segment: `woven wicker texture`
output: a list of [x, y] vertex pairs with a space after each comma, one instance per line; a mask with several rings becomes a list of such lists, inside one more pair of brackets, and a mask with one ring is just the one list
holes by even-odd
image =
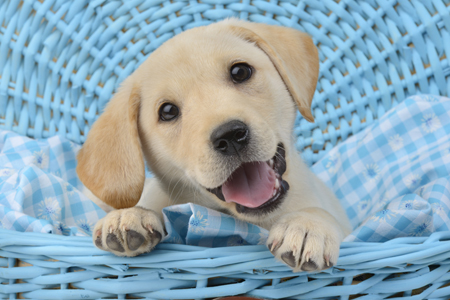
[[[341, 0], [269, 1], [231, 0], [173, 1], [129, 0], [125, 1], [45, 0], [6, 0], [0, 3], [0, 127], [38, 138], [61, 134], [76, 142], [83, 142], [90, 128], [118, 85], [155, 49], [165, 41], [184, 30], [233, 16], [257, 22], [276, 24], [297, 28], [311, 34], [320, 52], [321, 74], [313, 105], [316, 122], [312, 124], [299, 117], [296, 128], [297, 145], [310, 165], [340, 141], [361, 130], [409, 95], [420, 93], [450, 94], [450, 0]], [[429, 238], [404, 238], [381, 244], [342, 244], [339, 263], [333, 274], [292, 274], [286, 267], [275, 261], [266, 248], [256, 246], [210, 249], [188, 246], [160, 245], [154, 253], [135, 258], [118, 258], [95, 249], [89, 238], [69, 237], [0, 231], [0, 299], [83, 299], [94, 298], [199, 299], [243, 293], [268, 298], [311, 299], [349, 299], [349, 295], [362, 295], [359, 299], [378, 299], [414, 295], [411, 299], [448, 299], [450, 294], [450, 248], [450, 233], [438, 233]]]
[[[34, 233], [22, 233], [0, 230], [0, 265], [6, 268], [0, 268], [0, 298], [13, 299], [20, 296], [29, 299], [122, 299], [126, 297], [142, 299], [199, 299], [241, 294], [269, 299], [337, 299], [348, 299], [357, 295], [362, 299], [384, 299], [388, 297], [414, 296], [408, 299], [449, 299], [450, 293], [450, 271], [450, 233], [437, 233], [428, 238], [401, 238], [384, 243], [342, 243], [340, 258], [332, 274], [322, 273], [306, 273], [292, 274], [287, 267], [276, 261], [265, 246], [243, 246], [212, 249], [185, 245], [159, 245], [153, 253], [133, 258], [120, 258], [95, 248], [90, 238], [78, 237], [64, 237]], [[18, 266], [17, 257], [22, 261]]]
[[307, 32], [312, 36], [320, 51], [321, 72], [313, 107], [316, 122], [312, 124], [299, 117], [296, 132], [298, 139], [297, 146], [309, 164], [315, 162], [338, 142], [361, 130], [407, 96], [418, 93], [449, 94], [450, 86], [450, 35], [449, 0], [396, 1], [380, 0], [357, 1], [353, 0], [258, 1], [242, 0], [165, 1], [157, 0], [112, 1], [60, 0], [0, 1], [0, 126], [34, 138], [47, 137], [59, 133], [78, 143], [83, 142], [90, 128], [121, 81], [140, 65], [151, 52], [165, 41], [184, 30], [234, 16], [252, 21], [289, 26]]

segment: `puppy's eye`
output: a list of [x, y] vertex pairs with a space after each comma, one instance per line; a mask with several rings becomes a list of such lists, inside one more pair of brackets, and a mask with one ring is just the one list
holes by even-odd
[[170, 103], [165, 103], [160, 107], [159, 111], [159, 115], [161, 120], [164, 121], [170, 121], [178, 117], [179, 113], [179, 111], [178, 107]]
[[233, 65], [230, 70], [230, 74], [232, 79], [235, 83], [241, 83], [247, 80], [251, 77], [252, 73], [252, 69], [248, 64], [244, 63], [239, 63], [234, 65]]

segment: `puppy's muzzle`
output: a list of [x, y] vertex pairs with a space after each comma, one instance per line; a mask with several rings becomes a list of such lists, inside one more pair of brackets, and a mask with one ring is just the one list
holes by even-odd
[[249, 143], [250, 137], [250, 133], [248, 128], [246, 124], [242, 122], [237, 120], [233, 120], [221, 125], [217, 128], [214, 131], [211, 135], [211, 141], [215, 150], [223, 155], [229, 156], [233, 156], [238, 155], [244, 150]]
[[281, 142], [277, 147], [277, 151], [271, 159], [267, 161], [263, 161], [243, 162], [229, 177], [223, 184], [215, 188], [206, 188], [206, 190], [213, 194], [219, 199], [226, 202], [232, 202], [236, 203], [236, 211], [243, 214], [252, 215], [256, 215], [267, 214], [278, 208], [285, 197], [289, 188], [289, 184], [281, 177], [287, 169], [285, 156], [286, 154], [284, 146]]

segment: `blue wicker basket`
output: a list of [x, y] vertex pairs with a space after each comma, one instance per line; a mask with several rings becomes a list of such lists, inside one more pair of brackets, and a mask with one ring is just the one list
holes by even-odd
[[[0, 5], [0, 128], [38, 138], [61, 134], [75, 142], [82, 143], [92, 125], [120, 82], [135, 70], [152, 51], [168, 39], [188, 28], [207, 24], [232, 16], [253, 21], [288, 26], [310, 33], [319, 49], [321, 62], [319, 82], [313, 104], [314, 125], [299, 116], [296, 124], [297, 146], [309, 164], [314, 163], [336, 144], [364, 128], [409, 95], [420, 93], [450, 95], [450, 0], [303, 0], [252, 0], [209, 0], [195, 1], [129, 0], [125, 1], [85, 0], [2, 0]], [[288, 268], [276, 261], [264, 246], [242, 246], [230, 248], [206, 248], [177, 245], [159, 245], [154, 252], [134, 258], [120, 258], [93, 248], [90, 238], [56, 236], [0, 230], [0, 299], [126, 299], [200, 299], [239, 294], [268, 298], [309, 299], [381, 299], [408, 296], [412, 299], [450, 299], [450, 232], [437, 233], [428, 238], [402, 238], [383, 243], [343, 243], [338, 265], [328, 272], [292, 274]]]

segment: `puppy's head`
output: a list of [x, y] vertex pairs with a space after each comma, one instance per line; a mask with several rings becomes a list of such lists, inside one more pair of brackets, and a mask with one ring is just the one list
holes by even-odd
[[[232, 20], [227, 20], [209, 26], [192, 29], [180, 34], [160, 47], [126, 80], [91, 130], [87, 140], [79, 154], [77, 171], [84, 184], [98, 197], [111, 206], [121, 208], [133, 206], [139, 200], [144, 184], [144, 157], [168, 194], [177, 195], [194, 191], [214, 207], [220, 206], [236, 214], [249, 215], [267, 213], [276, 209], [289, 190], [289, 184], [282, 176], [289, 171], [289, 155], [292, 148], [292, 132], [296, 106], [307, 120], [313, 120], [310, 107], [318, 76], [318, 57], [316, 48], [308, 36], [294, 29]], [[181, 190], [173, 194], [173, 189]]]

